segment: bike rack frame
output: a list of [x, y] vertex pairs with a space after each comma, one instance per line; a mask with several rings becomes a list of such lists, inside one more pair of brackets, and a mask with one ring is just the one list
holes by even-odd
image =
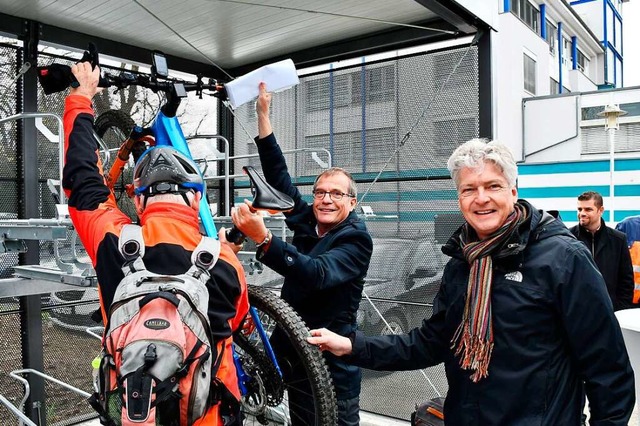
[[85, 398], [89, 398], [91, 394], [48, 375], [33, 369], [21, 369], [19, 370], [15, 370], [9, 373], [9, 376], [17, 380], [23, 384], [25, 390], [23, 398], [18, 407], [13, 406], [11, 403], [3, 398], [0, 401], [4, 404], [15, 414], [21, 419], [21, 423], [25, 422], [30, 426], [38, 426], [27, 418], [22, 412], [25, 403], [29, 397], [30, 393], [30, 386], [28, 381], [19, 374], [33, 374], [41, 377], [48, 381], [53, 383], [78, 394]]
[[[224, 162], [225, 176], [205, 177], [205, 181], [210, 180], [224, 180], [225, 198], [225, 216], [230, 216], [230, 179], [243, 178], [247, 176], [243, 174], [239, 174], [229, 175], [229, 168], [230, 160], [250, 158], [258, 158], [260, 154], [248, 154], [233, 156], [229, 156], [230, 146], [229, 142], [225, 137], [218, 135], [202, 134], [188, 137], [186, 140], [205, 139], [217, 139], [223, 141], [225, 145], [225, 150], [222, 158], [204, 158], [193, 160], [197, 162], [205, 162], [205, 168], [203, 175], [208, 165], [208, 161]], [[332, 158], [329, 150], [322, 148], [317, 149], [313, 148], [300, 148], [296, 149], [283, 151], [283, 154], [288, 154], [300, 152], [310, 152], [315, 153], [318, 151], [326, 152], [328, 168], [332, 167]]]
[[[72, 226], [66, 208], [65, 197], [61, 179], [56, 184], [59, 188], [59, 204], [57, 204], [57, 219], [12, 219], [0, 220], [0, 254], [7, 252], [25, 252], [24, 240], [54, 241], [55, 269], [40, 265], [19, 265], [14, 267], [16, 278], [0, 279], [0, 297], [8, 297], [41, 294], [68, 290], [79, 287], [97, 287], [97, 281], [91, 265], [78, 261], [75, 249], [75, 240], [71, 241], [74, 258], [67, 262], [61, 258], [58, 242], [67, 238], [67, 232]], [[20, 374], [33, 374], [82, 396], [88, 398], [90, 394], [67, 383], [34, 369], [20, 369], [8, 373], [11, 377], [23, 383], [26, 391], [18, 407], [14, 405], [0, 393], [0, 402], [8, 408], [20, 421], [20, 425], [38, 426], [21, 411], [31, 392], [29, 382]], [[225, 180], [225, 189], [226, 215], [214, 218], [220, 224], [231, 224], [230, 209], [230, 179], [247, 177], [243, 174], [233, 176], [228, 173], [230, 160], [259, 157], [256, 154], [229, 156], [229, 143], [226, 138], [216, 135], [198, 135], [188, 139], [206, 138], [222, 140], [226, 146], [223, 158], [203, 159], [198, 161], [224, 161], [225, 176], [206, 178], [206, 180]], [[21, 119], [51, 117], [58, 122], [58, 137], [60, 159], [64, 157], [63, 124], [61, 117], [51, 113], [20, 113], [0, 120], [0, 124]], [[284, 239], [288, 236], [284, 215], [265, 216], [265, 222], [272, 232]], [[255, 253], [248, 251], [242, 251], [237, 254], [252, 275], [254, 271], [261, 273], [263, 269], [261, 263], [255, 259]], [[324, 151], [327, 155], [329, 168], [331, 164], [331, 153], [325, 149], [302, 148], [282, 152], [285, 154]], [[63, 162], [59, 161], [59, 172], [62, 177]], [[95, 331], [89, 334], [101, 339]], [[100, 142], [108, 156], [108, 149]]]

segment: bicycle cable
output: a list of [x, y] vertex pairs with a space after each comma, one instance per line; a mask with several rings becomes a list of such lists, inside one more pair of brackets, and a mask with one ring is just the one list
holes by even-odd
[[[463, 61], [472, 47], [476, 45], [483, 32], [480, 29], [459, 60], [453, 68], [439, 88], [428, 101], [422, 110], [421, 114], [417, 118], [409, 129], [404, 135], [394, 152], [390, 156], [362, 196], [358, 202], [360, 205], [389, 164], [400, 151], [412, 135], [414, 130], [419, 123], [426, 115], [436, 98], [440, 95], [452, 76]], [[389, 323], [363, 288], [363, 295], [383, 322], [388, 330], [393, 334], [397, 334], [396, 330], [392, 329]], [[419, 369], [420, 372], [437, 395], [442, 396], [437, 388], [427, 375], [424, 369]]]
[[7, 84], [2, 93], [0, 96], [0, 101], [3, 101], [5, 96], [6, 96], [8, 91], [12, 88], [19, 78], [23, 76], [31, 67], [31, 63], [29, 62], [25, 62], [18, 71], [18, 72], [9, 84]]
[[176, 31], [159, 17], [148, 9], [148, 8], [141, 4], [139, 0], [133, 0], [136, 4], [144, 10], [184, 42], [200, 55], [208, 62], [223, 73], [232, 80], [235, 78], [229, 74], [229, 73], [217, 64], [200, 50]]
[[[376, 313], [382, 320], [387, 330], [389, 330], [393, 335], [398, 334], [391, 326], [386, 319], [379, 310], [377, 306], [375, 305], [373, 301], [363, 289], [363, 296], [365, 297]], [[423, 376], [439, 398], [442, 395], [426, 373], [425, 370], [427, 369], [417, 369]]]
[[360, 205], [373, 186], [378, 180], [386, 168], [393, 159], [401, 150], [412, 135], [412, 133], [421, 120], [425, 117], [431, 106], [436, 99], [442, 92], [448, 83], [453, 74], [454, 74], [469, 52], [478, 42], [484, 31], [479, 29], [472, 41], [464, 52], [460, 59], [453, 68], [439, 88], [431, 97], [423, 108], [421, 113], [401, 139], [397, 147], [390, 156], [374, 179], [363, 194], [358, 202]]

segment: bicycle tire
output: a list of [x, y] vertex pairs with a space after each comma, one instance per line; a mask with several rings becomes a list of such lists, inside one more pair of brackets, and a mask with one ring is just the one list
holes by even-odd
[[[117, 150], [130, 134], [135, 124], [132, 118], [124, 112], [119, 110], [108, 110], [97, 117], [94, 124], [94, 128], [98, 137], [100, 137], [110, 151], [111, 158], [113, 159], [117, 152]], [[126, 192], [125, 185], [132, 183], [133, 175], [133, 169], [125, 167], [119, 179], [114, 185], [113, 191], [119, 208], [134, 221], [137, 221], [137, 215], [134, 202], [129, 197]], [[112, 161], [102, 165], [104, 173], [108, 173]]]
[[[269, 336], [276, 325], [282, 330], [295, 350], [301, 362], [296, 368], [302, 368], [311, 388], [315, 421], [315, 426], [335, 426], [337, 422], [337, 405], [333, 383], [323, 356], [319, 350], [306, 341], [309, 331], [305, 324], [299, 316], [289, 305], [270, 290], [259, 286], [249, 285], [248, 290], [250, 305], [258, 310], [260, 319]], [[288, 424], [288, 399], [286, 393], [280, 404], [267, 415], [255, 417], [245, 416], [244, 425], [263, 424]], [[265, 353], [260, 339], [255, 337], [251, 339], [235, 339], [236, 346], [244, 346], [243, 355], [247, 356], [247, 352], [261, 351], [253, 362], [258, 364], [266, 361], [271, 362]], [[274, 380], [272, 368], [263, 368], [266, 372], [260, 381]], [[280, 378], [285, 391], [295, 388], [296, 384]], [[280, 402], [277, 395], [266, 395], [265, 403], [272, 401]], [[265, 388], [278, 392], [278, 386], [269, 383]], [[246, 414], [252, 414], [243, 401], [243, 409]], [[278, 409], [283, 410], [284, 418], [278, 418]], [[254, 344], [248, 351], [246, 346], [249, 342]]]

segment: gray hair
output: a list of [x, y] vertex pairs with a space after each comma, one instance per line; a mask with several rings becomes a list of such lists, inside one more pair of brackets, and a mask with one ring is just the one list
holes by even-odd
[[352, 195], [353, 197], [357, 199], [357, 189], [355, 181], [351, 174], [343, 168], [339, 167], [332, 167], [326, 170], [325, 170], [317, 176], [314, 182], [313, 187], [313, 191], [317, 190], [316, 189], [317, 183], [319, 179], [325, 176], [331, 176], [340, 174], [345, 175], [348, 179], [349, 184], [348, 185], [348, 193]]
[[476, 138], [468, 141], [456, 148], [448, 160], [447, 167], [457, 187], [459, 183], [459, 173], [463, 168], [482, 169], [485, 162], [490, 162], [496, 165], [502, 172], [510, 186], [515, 187], [518, 174], [516, 162], [510, 149], [505, 145], [497, 141], [492, 141]]

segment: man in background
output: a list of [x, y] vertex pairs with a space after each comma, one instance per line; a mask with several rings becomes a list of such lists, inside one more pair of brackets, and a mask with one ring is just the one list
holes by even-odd
[[578, 196], [577, 212], [579, 224], [570, 229], [573, 235], [579, 240], [585, 243], [594, 259], [597, 266], [605, 281], [615, 311], [632, 307], [634, 287], [633, 268], [625, 234], [621, 232], [606, 226], [602, 216], [604, 211], [603, 198], [597, 191], [587, 191]]

